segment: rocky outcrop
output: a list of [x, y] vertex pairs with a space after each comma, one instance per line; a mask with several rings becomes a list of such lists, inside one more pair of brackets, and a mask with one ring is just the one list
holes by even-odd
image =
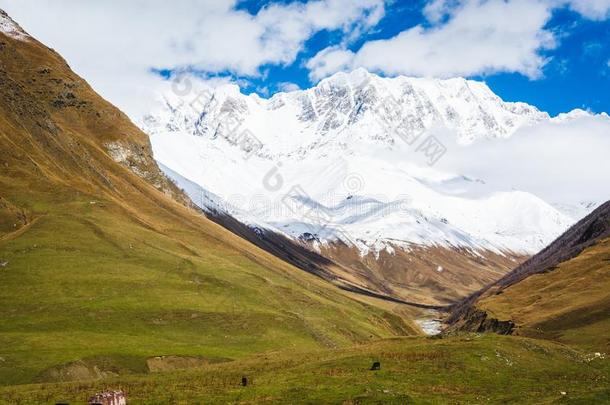
[[515, 329], [515, 323], [510, 320], [502, 321], [494, 318], [484, 311], [470, 306], [462, 319], [462, 321], [459, 325], [455, 325], [449, 330], [465, 330], [479, 333], [490, 332], [505, 335], [511, 335]]
[[146, 144], [142, 145], [132, 141], [123, 139], [112, 142], [106, 143], [105, 146], [111, 158], [116, 162], [127, 168], [134, 173], [145, 180], [159, 190], [186, 206], [193, 207], [195, 206], [186, 195], [164, 174], [159, 169], [153, 157], [150, 145]]

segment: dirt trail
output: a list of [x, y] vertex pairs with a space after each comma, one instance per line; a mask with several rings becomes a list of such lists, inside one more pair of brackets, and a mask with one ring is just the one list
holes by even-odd
[[40, 216], [34, 217], [34, 218], [16, 231], [5, 234], [0, 236], [0, 242], [2, 242], [10, 240], [15, 238], [23, 234], [42, 217], [44, 216], [42, 215]]

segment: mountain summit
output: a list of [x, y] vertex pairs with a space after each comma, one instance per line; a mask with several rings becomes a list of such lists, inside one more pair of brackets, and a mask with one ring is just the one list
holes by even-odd
[[361, 68], [350, 73], [337, 73], [310, 89], [277, 94], [266, 100], [255, 94], [244, 96], [236, 85], [224, 85], [214, 88], [196, 88], [194, 83], [184, 84], [176, 83], [177, 93], [163, 95], [164, 108], [143, 118], [143, 128], [151, 134], [169, 131], [180, 131], [206, 137], [228, 137], [231, 127], [226, 124], [220, 126], [220, 121], [235, 120], [259, 136], [264, 145], [259, 155], [276, 157], [289, 156], [300, 150], [306, 150], [349, 142], [354, 143], [366, 140], [382, 140], [391, 144], [396, 143], [396, 133], [410, 137], [439, 126], [455, 130], [461, 143], [467, 143], [483, 137], [507, 137], [523, 126], [550, 119], [548, 115], [527, 104], [504, 102], [483, 83], [459, 78], [444, 80], [404, 77], [382, 78]]
[[[428, 293], [416, 295], [428, 303], [448, 303], [462, 293], [474, 291], [510, 269], [522, 258], [537, 252], [563, 232], [574, 221], [538, 197], [527, 192], [499, 189], [486, 181], [439, 169], [435, 164], [464, 146], [479, 140], [510, 137], [517, 129], [553, 119], [528, 104], [504, 102], [483, 83], [464, 79], [437, 80], [401, 77], [385, 79], [361, 69], [348, 73], [338, 73], [310, 89], [277, 94], [268, 99], [242, 94], [235, 84], [212, 88], [178, 77], [172, 84], [173, 91], [163, 95], [158, 110], [144, 117], [140, 126], [150, 135], [156, 159], [201, 208], [211, 214], [235, 218], [256, 232], [277, 234], [319, 254], [365, 274], [356, 281], [359, 286], [408, 298], [414, 289], [424, 288]], [[431, 293], [430, 286], [443, 291]]]

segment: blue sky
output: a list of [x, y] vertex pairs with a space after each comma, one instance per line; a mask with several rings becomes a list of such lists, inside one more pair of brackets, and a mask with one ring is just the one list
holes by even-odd
[[308, 88], [329, 75], [362, 67], [383, 76], [401, 75], [442, 78], [461, 76], [485, 81], [504, 100], [528, 102], [553, 115], [579, 108], [597, 112], [610, 112], [610, 0], [246, 0], [121, 1], [43, 0], [0, 0], [0, 6], [30, 33], [62, 54], [74, 70], [90, 82], [97, 91], [135, 118], [139, 117], [161, 82], [177, 72], [194, 74], [201, 78], [221, 78], [239, 83], [245, 93], [254, 92], [266, 97], [282, 89]]
[[[468, 76], [473, 79], [486, 81], [493, 91], [507, 101], [524, 101], [554, 115], [577, 108], [581, 108], [595, 112], [610, 112], [610, 20], [589, 20], [565, 6], [553, 10], [552, 18], [546, 26], [549, 30], [560, 33], [557, 48], [540, 53], [549, 58], [542, 70], [542, 77], [530, 78], [520, 73], [506, 73], [502, 72]], [[304, 89], [314, 84], [308, 77], [309, 70], [304, 66], [305, 62], [330, 44], [342, 41], [343, 33], [324, 31], [315, 35], [306, 42], [304, 51], [300, 52], [296, 61], [288, 66], [267, 65], [261, 68], [268, 73], [261, 79], [248, 79], [252, 84], [243, 90], [253, 92], [272, 93], [279, 90], [278, 85], [285, 82], [292, 82]], [[427, 24], [422, 12], [426, 2], [420, 1], [397, 1], [386, 6], [386, 14], [379, 24], [349, 45], [349, 49], [356, 50], [366, 41], [392, 37], [404, 30], [419, 24]], [[240, 6], [255, 15], [267, 2], [259, 0], [244, 1]]]
[[505, 100], [527, 102], [553, 114], [567, 111], [576, 108], [587, 109], [597, 113], [610, 111], [610, 21], [590, 21], [569, 10], [563, 9], [555, 12], [549, 27], [555, 30], [563, 30], [565, 34], [558, 48], [546, 53], [551, 58], [543, 70], [544, 76], [536, 80], [531, 80], [522, 75], [501, 73], [477, 78], [485, 80], [491, 88]]

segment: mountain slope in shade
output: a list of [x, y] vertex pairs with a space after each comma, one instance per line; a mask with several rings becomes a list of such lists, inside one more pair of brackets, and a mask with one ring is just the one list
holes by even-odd
[[185, 363], [204, 364], [242, 357], [251, 353], [297, 346], [305, 348], [338, 347], [381, 337], [419, 333], [417, 329], [391, 313], [354, 299], [354, 295], [336, 288], [276, 258], [203, 217], [198, 209], [191, 208], [189, 199], [163, 175], [153, 159], [148, 138], [124, 114], [98, 96], [85, 81], [73, 73], [61, 57], [25, 33], [5, 13], [0, 13], [0, 264], [0, 384], [99, 378], [116, 374], [148, 372], [150, 359], [157, 356], [186, 357]]
[[515, 333], [528, 336], [549, 338], [594, 348], [606, 350], [610, 348], [610, 339], [607, 332], [610, 328], [610, 200], [572, 227], [544, 250], [489, 287], [475, 294], [456, 306], [450, 321], [453, 329], [482, 331], [489, 330], [505, 333]]

